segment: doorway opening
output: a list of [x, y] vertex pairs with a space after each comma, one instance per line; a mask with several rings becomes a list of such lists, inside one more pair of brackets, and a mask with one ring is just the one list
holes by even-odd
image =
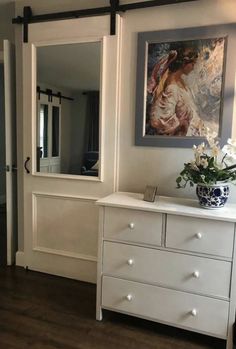
[[0, 61], [0, 267], [7, 265], [7, 241], [6, 218], [6, 177], [5, 166], [6, 162], [5, 155], [5, 113], [4, 102], [5, 98], [4, 93], [4, 65]]
[[12, 265], [15, 261], [15, 254], [17, 243], [17, 179], [16, 172], [17, 168], [16, 157], [16, 116], [15, 109], [16, 105], [15, 98], [15, 65], [14, 46], [7, 40], [3, 40], [3, 51], [0, 51], [0, 266]]

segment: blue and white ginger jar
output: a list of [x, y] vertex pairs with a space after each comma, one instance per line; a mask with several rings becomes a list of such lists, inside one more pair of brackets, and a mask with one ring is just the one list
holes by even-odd
[[200, 206], [211, 209], [220, 208], [224, 206], [227, 201], [229, 194], [229, 184], [227, 183], [219, 183], [221, 182], [214, 184], [205, 184], [201, 183], [197, 184], [196, 191], [197, 196], [198, 196]]

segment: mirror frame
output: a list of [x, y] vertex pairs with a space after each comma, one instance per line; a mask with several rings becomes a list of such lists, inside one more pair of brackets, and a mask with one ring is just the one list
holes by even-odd
[[[63, 40], [47, 41], [32, 43], [32, 151], [32, 175], [35, 176], [51, 178], [70, 179], [91, 181], [100, 182], [104, 182], [104, 171], [103, 167], [104, 159], [103, 161], [104, 155], [103, 131], [104, 119], [104, 103], [103, 105], [104, 97], [104, 89], [105, 53], [105, 41], [103, 37], [90, 37], [77, 40], [69, 40], [67, 41]], [[51, 173], [45, 173], [37, 172], [37, 116], [37, 74], [37, 48], [40, 47], [62, 45], [66, 45], [84, 43], [94, 43], [97, 42], [101, 42], [100, 57], [100, 75], [99, 98], [99, 164], [98, 175], [97, 177], [80, 175], [69, 174]]]

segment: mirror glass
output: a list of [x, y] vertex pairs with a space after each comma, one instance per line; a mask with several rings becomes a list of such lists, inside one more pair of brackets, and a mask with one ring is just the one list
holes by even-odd
[[89, 43], [79, 43], [37, 47], [37, 54], [37, 147], [36, 152], [37, 166], [37, 172], [90, 176], [99, 176], [99, 110], [100, 68], [101, 46], [101, 42], [91, 42]]

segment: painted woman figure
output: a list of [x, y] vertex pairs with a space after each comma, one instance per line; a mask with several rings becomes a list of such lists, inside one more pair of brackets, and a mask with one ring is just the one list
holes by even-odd
[[201, 129], [203, 125], [203, 121], [199, 117], [192, 96], [191, 92], [183, 78], [184, 75], [188, 75], [192, 71], [197, 60], [198, 55], [197, 51], [192, 48], [186, 47], [182, 44], [178, 43], [175, 48], [171, 47], [168, 55], [155, 64], [153, 71], [147, 85], [147, 89], [148, 93], [152, 94], [152, 102], [148, 112], [149, 120], [149, 130], [152, 129], [152, 133], [157, 135], [172, 136], [201, 136]]

